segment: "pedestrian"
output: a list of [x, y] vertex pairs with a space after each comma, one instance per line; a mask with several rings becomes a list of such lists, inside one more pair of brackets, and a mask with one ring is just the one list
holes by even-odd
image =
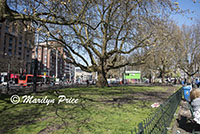
[[87, 86], [89, 86], [89, 80], [86, 80]]
[[200, 125], [200, 89], [198, 88], [193, 90], [190, 92], [191, 105], [193, 109], [194, 113], [193, 111], [194, 118], [194, 121], [198, 124]]
[[197, 87], [198, 89], [200, 85], [200, 82], [198, 78], [196, 78], [195, 83]]
[[174, 85], [176, 85], [177, 81], [176, 77], [174, 80]]
[[184, 79], [184, 84], [188, 83], [187, 82], [187, 79], [185, 77]]
[[185, 82], [184, 79], [181, 79], [180, 81], [182, 86], [184, 86]]

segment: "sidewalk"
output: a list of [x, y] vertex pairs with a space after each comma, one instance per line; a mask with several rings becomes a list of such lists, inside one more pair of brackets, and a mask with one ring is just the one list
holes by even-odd
[[192, 134], [192, 130], [195, 129], [196, 131], [200, 131], [200, 125], [198, 125], [192, 122], [191, 113], [188, 107], [187, 102], [182, 100], [180, 104], [180, 107], [178, 112], [177, 119], [176, 119], [172, 130], [172, 134]]

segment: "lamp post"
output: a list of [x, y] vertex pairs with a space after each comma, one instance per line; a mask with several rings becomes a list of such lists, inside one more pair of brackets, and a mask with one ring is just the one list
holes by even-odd
[[37, 78], [38, 68], [38, 64], [37, 60], [38, 56], [38, 52], [39, 38], [39, 33], [37, 33], [37, 39], [35, 49], [35, 53], [34, 66], [34, 79], [33, 88], [33, 92], [36, 92], [37, 88]]
[[[9, 87], [10, 73], [10, 61], [9, 57], [8, 58], [8, 62], [7, 75], [7, 86], [6, 84], [7, 88], [7, 94], [9, 91]], [[10, 56], [6, 54], [8, 53], [4, 53], [5, 56], [8, 56]]]
[[56, 80], [58, 76], [58, 50], [56, 48]]
[[123, 84], [125, 84], [125, 79], [126, 69], [127, 69], [125, 65], [124, 70], [124, 72], [122, 74]]

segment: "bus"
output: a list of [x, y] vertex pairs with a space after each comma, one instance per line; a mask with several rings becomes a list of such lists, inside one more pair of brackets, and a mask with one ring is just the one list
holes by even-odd
[[[18, 81], [18, 85], [21, 86], [29, 86], [33, 85], [34, 79], [34, 75], [30, 74], [26, 74], [28, 75], [23, 75], [19, 76]], [[42, 76], [38, 75], [37, 76], [37, 85], [42, 85], [44, 82], [44, 78]]]
[[[18, 85], [21, 86], [29, 86], [33, 85], [34, 81], [34, 75], [30, 74], [26, 74], [28, 75], [22, 75], [18, 77]], [[51, 76], [37, 75], [37, 85], [43, 86], [41, 85], [46, 84], [52, 84], [54, 82], [53, 78], [49, 77]]]

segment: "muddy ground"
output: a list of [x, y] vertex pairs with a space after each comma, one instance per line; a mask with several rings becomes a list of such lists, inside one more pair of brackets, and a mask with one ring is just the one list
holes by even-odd
[[[200, 125], [194, 122], [192, 119], [191, 113], [188, 106], [187, 102], [184, 100], [182, 100], [180, 104], [179, 110], [177, 115], [176, 118], [172, 131], [172, 134], [192, 134], [192, 133], [193, 132], [193, 134], [199, 134], [200, 134]], [[195, 131], [194, 133], [193, 131]]]

